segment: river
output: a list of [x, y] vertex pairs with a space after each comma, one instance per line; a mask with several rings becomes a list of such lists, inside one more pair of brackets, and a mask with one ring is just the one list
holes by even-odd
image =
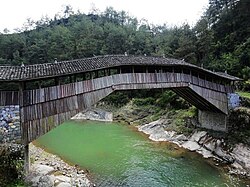
[[175, 186], [179, 187], [183, 186], [212, 187], [216, 186], [220, 187], [225, 186], [245, 186], [242, 181], [226, 174], [222, 171], [207, 162], [199, 155], [180, 148], [173, 144], [167, 143], [152, 142], [143, 134], [137, 131], [134, 127], [115, 123], [109, 123], [89, 121], [76, 122], [74, 121], [69, 121], [39, 138], [35, 143], [44, 148], [50, 152], [58, 155], [69, 163], [76, 164], [83, 168], [87, 169], [90, 173], [92, 179], [97, 186], [109, 187], [113, 186], [146, 187], [160, 187]]

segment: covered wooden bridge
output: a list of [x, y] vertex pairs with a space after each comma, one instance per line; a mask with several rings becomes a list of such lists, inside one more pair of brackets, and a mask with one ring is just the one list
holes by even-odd
[[108, 95], [117, 90], [146, 89], [169, 88], [199, 109], [199, 119], [203, 127], [222, 131], [226, 131], [226, 117], [228, 113], [228, 98], [227, 93], [234, 93], [234, 82], [240, 79], [223, 73], [216, 73], [179, 60], [160, 57], [132, 56], [119, 55], [117, 56], [103, 56], [43, 64], [20, 66], [0, 66], [0, 106], [15, 105], [19, 105], [20, 115], [20, 122], [22, 143], [26, 145], [70, 118], [81, 111], [91, 106]]

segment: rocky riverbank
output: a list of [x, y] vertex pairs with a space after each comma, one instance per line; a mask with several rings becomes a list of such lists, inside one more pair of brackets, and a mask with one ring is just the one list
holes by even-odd
[[110, 112], [108, 112], [104, 110], [97, 108], [93, 108], [89, 109], [86, 109], [88, 110], [79, 113], [70, 119], [77, 120], [91, 120], [104, 121], [109, 122], [113, 121], [113, 114]]
[[155, 121], [138, 127], [138, 130], [147, 134], [148, 134], [150, 139], [154, 141], [166, 141], [174, 143], [181, 147], [185, 148], [191, 151], [195, 151], [200, 154], [205, 158], [211, 158], [215, 161], [216, 165], [224, 164], [228, 164], [229, 174], [235, 174], [250, 178], [250, 147], [247, 146], [240, 143], [229, 149], [222, 137], [221, 139], [212, 137], [208, 132], [204, 131], [196, 131], [187, 137], [183, 134], [179, 134], [174, 131], [166, 131], [165, 129], [166, 119], [161, 119], [156, 121]]
[[[54, 187], [52, 186], [61, 187], [88, 187], [95, 186], [89, 179], [86, 171], [83, 170], [76, 166], [72, 166], [66, 163], [61, 159], [57, 156], [49, 153], [40, 148], [30, 144], [31, 169], [29, 174], [26, 178], [27, 183], [31, 186], [44, 187]], [[81, 112], [72, 118], [74, 120], [89, 120], [108, 121], [112, 121], [113, 117], [112, 118], [112, 113], [99, 109], [94, 108]]]
[[29, 175], [26, 177], [26, 181], [29, 186], [44, 187], [55, 187], [53, 186], [60, 187], [89, 187], [96, 186], [92, 183], [91, 183], [87, 175], [87, 172], [83, 170], [76, 166], [72, 166], [64, 162], [63, 160], [56, 156], [47, 152], [40, 148], [30, 144], [30, 149], [31, 167]]
[[[205, 158], [212, 158], [217, 166], [221, 164], [228, 166], [229, 173], [239, 175], [250, 178], [250, 147], [241, 143], [235, 144], [234, 143], [233, 147], [227, 145], [227, 142], [222, 138], [216, 138], [206, 131], [202, 130], [197, 130], [189, 135], [185, 135], [180, 133], [173, 130], [170, 131], [166, 130], [169, 126], [169, 121], [171, 120], [167, 116], [163, 117], [158, 120], [148, 123], [137, 126], [139, 131], [149, 135], [149, 138], [154, 141], [166, 141], [174, 143], [181, 147], [182, 147], [191, 151], [194, 151], [200, 154]], [[141, 112], [135, 113], [133, 108], [130, 108], [128, 113], [126, 117], [131, 118], [131, 121], [135, 121], [141, 116]], [[96, 116], [95, 120], [98, 120], [100, 114], [98, 114], [99, 109], [92, 110], [84, 114], [85, 119], [92, 118]], [[120, 118], [117, 118], [117, 116], [122, 115], [117, 110], [114, 119], [120, 121]], [[104, 116], [105, 110], [101, 110], [102, 117]], [[135, 124], [132, 122], [127, 122], [130, 124]], [[123, 110], [122, 114], [124, 115], [125, 115]], [[134, 118], [132, 114], [136, 115]], [[92, 115], [93, 112], [96, 115]]]

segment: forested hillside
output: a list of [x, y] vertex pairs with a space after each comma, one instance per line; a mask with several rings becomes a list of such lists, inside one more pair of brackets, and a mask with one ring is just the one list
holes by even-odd
[[7, 28], [0, 36], [0, 64], [9, 64], [13, 65], [45, 63], [53, 62], [55, 58], [59, 61], [109, 54], [123, 54], [126, 52], [131, 55], [148, 55], [172, 57], [179, 59], [184, 59], [185, 61], [217, 71], [226, 71], [230, 74], [241, 77], [247, 80], [250, 76], [250, 0], [209, 0], [209, 6], [200, 19], [194, 27], [184, 24], [179, 27], [169, 27], [165, 25], [158, 26], [149, 24], [146, 20], [138, 20], [130, 16], [124, 11], [119, 12], [111, 8], [107, 8], [104, 12], [100, 13], [93, 12], [87, 15], [78, 12], [74, 13], [70, 6], [66, 6], [65, 10], [63, 14], [52, 19], [44, 18], [35, 22], [31, 20], [27, 20], [25, 27], [21, 28], [15, 34], [8, 34]]

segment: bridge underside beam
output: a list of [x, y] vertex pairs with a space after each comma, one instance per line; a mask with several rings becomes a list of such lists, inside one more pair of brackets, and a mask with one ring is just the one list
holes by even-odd
[[204, 98], [199, 95], [200, 94], [195, 93], [192, 89], [188, 87], [183, 87], [185, 88], [171, 88], [171, 90], [175, 92], [178, 95], [187, 101], [191, 104], [195, 106], [197, 106], [195, 107], [201, 110], [204, 110], [214, 112], [222, 112], [219, 109], [210, 103]]

